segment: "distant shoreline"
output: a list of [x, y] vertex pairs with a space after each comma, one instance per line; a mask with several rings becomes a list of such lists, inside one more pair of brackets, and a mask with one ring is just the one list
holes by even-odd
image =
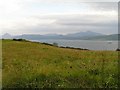
[[[85, 41], [86, 42], [88, 41], [88, 42], [92, 42], [95, 43], [95, 42], [98, 42], [99, 43], [99, 42], [105, 42], [105, 43], [108, 43], [106, 45], [109, 45], [113, 43], [114, 44], [114, 42], [118, 42], [118, 41], [96, 41], [96, 40], [64, 40], [64, 39], [61, 40], [61, 39], [58, 39], [58, 41], [54, 39], [48, 39], [46, 40], [46, 39], [41, 39], [41, 40], [29, 40], [33, 42], [41, 42], [41, 43], [47, 43], [52, 45], [52, 43], [56, 42], [56, 43], [59, 43], [59, 40], [61, 41], [68, 41], [69, 42], [69, 41], [83, 41], [83, 42]], [[57, 45], [62, 48], [79, 49], [79, 50], [84, 50], [85, 49], [85, 50], [93, 50], [93, 51], [99, 51], [100, 50], [100, 51], [116, 51], [118, 49], [118, 47], [114, 48], [114, 50], [111, 49], [109, 49], [106, 47], [106, 49], [90, 49], [90, 48], [81, 48], [82, 46], [81, 47], [77, 47], [76, 46], [74, 47], [74, 46], [69, 46], [69, 45], [66, 45], [64, 46], [64, 45]], [[51, 40], [55, 40], [54, 42], [51, 42]], [[49, 40], [50, 40], [51, 43], [49, 43]], [[45, 42], [48, 41], [48, 42]], [[94, 44], [93, 44], [94, 45]], [[99, 46], [98, 46], [99, 47]], [[104, 46], [103, 46], [104, 47]]]
[[[118, 48], [117, 48], [113, 50], [106, 50], [108, 49], [104, 50], [102, 49], [100, 50], [96, 50], [98, 49], [94, 50], [86, 48], [82, 48], [71, 46], [67, 45], [69, 46], [65, 45], [67, 46], [60, 45], [53, 45], [53, 43], [57, 43], [58, 44], [58, 42], [49, 43], [47, 42], [42, 42], [41, 40], [41, 42], [38, 40], [32, 40], [24, 39], [20, 38], [22, 39], [0, 39], [3, 40], [8, 40], [21, 41], [25, 41], [29, 42], [40, 43], [45, 45], [54, 46], [60, 48], [73, 49], [77, 50], [81, 50], [94, 51], [120, 51], [120, 49]], [[111, 44], [112, 41], [105, 41]]]
[[[53, 46], [60, 48], [72, 49], [79, 50], [84, 50], [91, 51], [89, 49], [79, 48], [72, 47], [66, 46], [67, 47], [61, 46], [60, 46], [48, 43], [44, 42], [43, 43], [41, 42], [36, 41], [32, 41], [24, 39], [11, 39], [9, 40], [18, 41], [22, 41], [29, 42], [38, 43], [46, 45]], [[3, 38], [2, 40], [4, 40]]]
[[23, 39], [12, 39], [15, 41], [27, 41], [36, 43], [40, 43], [45, 45], [54, 46], [60, 48], [72, 49], [77, 50], [81, 50], [94, 51], [120, 51], [120, 49], [116, 48], [115, 50], [92, 50], [85, 48], [77, 48], [69, 46], [59, 46], [58, 43], [56, 43], [57, 45], [52, 44], [44, 42], [40, 42], [36, 40], [37, 41]]

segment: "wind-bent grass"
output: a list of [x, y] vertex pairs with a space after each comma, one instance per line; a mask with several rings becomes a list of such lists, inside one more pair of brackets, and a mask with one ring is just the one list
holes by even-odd
[[60, 48], [56, 47], [33, 42], [21, 41], [3, 40], [2, 45], [2, 49], [3, 57], [2, 55], [3, 63], [3, 88], [14, 87], [24, 88], [26, 87], [31, 88], [29, 87], [36, 88], [85, 88], [103, 88], [107, 87], [112, 88], [117, 88], [118, 78], [118, 52], [114, 51], [95, 51], [77, 50]]

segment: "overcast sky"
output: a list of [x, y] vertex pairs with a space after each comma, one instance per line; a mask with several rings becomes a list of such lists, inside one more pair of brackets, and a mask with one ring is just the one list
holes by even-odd
[[52, 33], [63, 34], [81, 32], [88, 31], [92, 31], [99, 32], [105, 34], [111, 34], [118, 33], [118, 29], [117, 25], [118, 19], [118, 5], [117, 1], [119, 0], [104, 0], [100, 2], [97, 1], [99, 0], [89, 0], [0, 0], [0, 31], [2, 34], [7, 33], [9, 33], [13, 35], [22, 34], [45, 34]]

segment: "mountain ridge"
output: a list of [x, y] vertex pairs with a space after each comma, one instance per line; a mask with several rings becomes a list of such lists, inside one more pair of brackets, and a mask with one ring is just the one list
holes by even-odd
[[13, 36], [7, 33], [3, 35], [2, 34], [2, 38], [7, 39], [17, 38], [21, 38], [30, 40], [34, 40], [47, 39], [58, 39], [73, 40], [118, 40], [118, 36], [120, 35], [116, 34], [107, 35], [95, 32], [89, 31], [85, 31], [87, 32], [81, 32], [68, 34], [64, 35], [60, 34], [47, 34], [43, 35], [37, 34], [23, 34], [21, 35]]

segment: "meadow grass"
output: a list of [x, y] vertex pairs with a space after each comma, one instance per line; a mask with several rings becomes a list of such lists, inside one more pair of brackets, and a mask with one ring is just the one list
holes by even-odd
[[24, 41], [3, 40], [2, 43], [2, 76], [3, 88], [117, 88], [118, 86], [118, 52], [116, 51], [95, 51], [79, 50], [60, 48], [39, 43]]

